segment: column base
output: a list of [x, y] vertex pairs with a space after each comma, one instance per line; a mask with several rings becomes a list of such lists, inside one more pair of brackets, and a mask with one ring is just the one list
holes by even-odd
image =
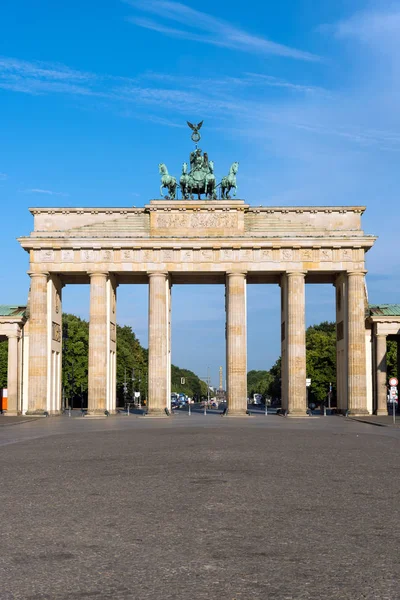
[[305, 418], [311, 416], [305, 411], [307, 410], [299, 409], [295, 409], [288, 412], [286, 416], [290, 418]]
[[146, 412], [141, 416], [148, 418], [168, 418], [172, 415], [170, 414], [172, 413], [168, 414], [165, 409], [161, 409], [155, 408], [153, 409], [149, 408], [147, 412]]
[[388, 416], [388, 414], [389, 414], [387, 409], [377, 409], [375, 415], [378, 416]]
[[370, 414], [368, 410], [366, 409], [359, 409], [353, 408], [355, 409], [348, 409], [348, 413], [347, 411], [348, 416], [358, 416], [356, 417], [363, 416], [370, 416]]
[[36, 416], [34, 417], [40, 416], [45, 417], [49, 416], [49, 412], [45, 410], [41, 409], [36, 409], [38, 410], [28, 410], [25, 414], [25, 416]]
[[226, 417], [248, 417], [250, 416], [247, 410], [248, 409], [229, 409], [229, 407], [223, 416]]
[[10, 410], [7, 409], [3, 411], [2, 415], [5, 416], [14, 416], [12, 417], [21, 416], [23, 412], [19, 411]]
[[96, 409], [88, 410], [85, 415], [85, 417], [106, 417], [110, 415], [111, 413], [104, 408], [100, 408], [102, 409]]

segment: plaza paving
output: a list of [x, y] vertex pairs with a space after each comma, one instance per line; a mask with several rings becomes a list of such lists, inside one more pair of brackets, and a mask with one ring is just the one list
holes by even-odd
[[200, 599], [238, 600], [261, 599], [400, 599], [398, 506], [400, 499], [400, 432], [397, 428], [377, 427], [339, 417], [296, 419], [267, 416], [231, 419], [214, 415], [192, 415], [182, 413], [168, 420], [117, 416], [105, 419], [61, 418], [38, 419], [0, 428], [1, 509], [0, 596], [1, 600], [28, 599], [70, 600], [81, 599], [193, 600]]

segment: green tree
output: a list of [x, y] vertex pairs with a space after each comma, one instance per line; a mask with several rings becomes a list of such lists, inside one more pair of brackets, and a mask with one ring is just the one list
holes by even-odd
[[281, 357], [279, 357], [270, 370], [270, 375], [271, 373], [272, 378], [271, 382], [268, 387], [267, 394], [269, 396], [272, 398], [281, 398]]
[[331, 382], [334, 398], [336, 390], [336, 332], [335, 323], [327, 322], [309, 327], [306, 332], [306, 353], [307, 377], [311, 378], [310, 399], [319, 403], [325, 400], [329, 391], [329, 386]]
[[397, 366], [397, 342], [393, 341], [387, 341], [387, 369], [388, 377], [398, 377]]
[[[67, 402], [75, 398], [74, 405], [75, 407], [82, 392], [86, 404], [88, 385], [88, 364], [89, 326], [88, 322], [73, 315], [65, 313], [63, 317], [63, 368], [62, 381], [65, 395]], [[126, 379], [127, 389], [126, 400], [131, 400], [135, 392], [140, 391], [142, 401], [147, 398], [148, 372], [148, 350], [142, 347], [131, 327], [117, 325], [117, 365], [116, 370], [117, 406], [124, 406], [124, 384]], [[192, 397], [195, 395], [199, 396], [207, 394], [207, 386], [192, 371], [171, 365], [172, 391], [182, 392]], [[180, 383], [183, 376], [185, 380], [185, 385]], [[7, 360], [5, 368], [7, 372]]]
[[[172, 364], [171, 371], [171, 392], [183, 393], [192, 398], [196, 395], [198, 399], [202, 396], [207, 396], [207, 384], [199, 378], [196, 374], [189, 370], [180, 368]], [[185, 384], [180, 383], [183, 377], [185, 381]]]
[[133, 396], [134, 392], [140, 392], [141, 400], [146, 399], [147, 395], [148, 367], [148, 351], [142, 347], [139, 341], [130, 326], [117, 326], [117, 396], [120, 406], [123, 406], [124, 396], [124, 383], [126, 377], [127, 387], [127, 400], [131, 400]]
[[62, 385], [67, 405], [73, 403], [72, 405], [76, 405], [75, 398], [80, 398], [81, 394], [86, 400], [88, 387], [88, 347], [89, 327], [88, 322], [66, 312], [63, 316], [63, 344], [62, 367]]
[[7, 388], [7, 381], [8, 359], [8, 340], [0, 341], [0, 388]]
[[[306, 355], [307, 377], [311, 378], [310, 396], [309, 399], [319, 403], [327, 398], [330, 383], [332, 383], [332, 389], [335, 396], [336, 382], [336, 332], [334, 323], [326, 322], [321, 323], [308, 328], [306, 332]], [[267, 395], [273, 397], [281, 397], [281, 356], [270, 370], [271, 379], [267, 389]]]
[[268, 395], [268, 391], [271, 384], [273, 380], [273, 376], [270, 371], [262, 370], [253, 370], [248, 372], [247, 377], [247, 381], [248, 397], [251, 399], [255, 393], [261, 393], [264, 397]]

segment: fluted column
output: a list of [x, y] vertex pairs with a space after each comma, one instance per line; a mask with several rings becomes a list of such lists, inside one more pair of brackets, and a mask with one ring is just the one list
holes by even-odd
[[237, 416], [246, 415], [247, 407], [247, 321], [246, 290], [246, 273], [241, 273], [232, 272], [226, 274], [226, 333], [227, 355], [227, 414], [230, 416]]
[[27, 414], [39, 414], [47, 411], [47, 388], [48, 366], [48, 342], [47, 319], [48, 308], [47, 299], [47, 291], [48, 273], [30, 273], [31, 281], [29, 305], [29, 310], [30, 314], [29, 321], [29, 362], [28, 375], [29, 379], [28, 408]]
[[387, 340], [386, 335], [380, 334], [375, 335], [376, 359], [376, 386], [377, 402], [376, 415], [388, 415], [387, 404]]
[[148, 371], [148, 409], [147, 414], [150, 416], [167, 416], [165, 410], [169, 404], [168, 400], [169, 382], [170, 377], [169, 358], [169, 281], [167, 272], [155, 272], [149, 274], [149, 348]]
[[349, 272], [348, 275], [348, 383], [348, 411], [350, 415], [364, 415], [369, 414], [367, 408], [366, 371], [365, 321], [365, 277], [364, 272]]
[[90, 309], [89, 332], [89, 350], [88, 373], [88, 415], [104, 414], [107, 408], [107, 350], [108, 346], [107, 341], [108, 332], [107, 303], [107, 284], [108, 274], [104, 272], [95, 272], [89, 273], [90, 279]]
[[19, 338], [17, 333], [9, 335], [8, 340], [8, 364], [7, 379], [8, 397], [7, 406], [8, 406], [6, 414], [10, 416], [20, 414], [20, 410], [18, 404], [18, 362], [18, 344]]
[[305, 328], [305, 272], [290, 272], [286, 274], [287, 278], [287, 329], [286, 334], [287, 338], [286, 349], [287, 360], [286, 381], [287, 405], [288, 415], [293, 416], [303, 416], [307, 414], [306, 387], [306, 351]]

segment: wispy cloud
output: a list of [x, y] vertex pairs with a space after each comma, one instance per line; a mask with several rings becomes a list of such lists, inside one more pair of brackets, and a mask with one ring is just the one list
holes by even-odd
[[[248, 72], [241, 75], [219, 77], [218, 73], [199, 82], [196, 77], [148, 72], [134, 78], [120, 77], [116, 75], [80, 72], [63, 65], [42, 62], [38, 63], [3, 57], [0, 61], [0, 87], [25, 94], [63, 94], [81, 98], [94, 98], [101, 102], [106, 101], [106, 108], [123, 117], [142, 119], [168, 127], [183, 127], [176, 115], [199, 114], [206, 118], [220, 119], [222, 123], [229, 119], [229, 129], [248, 137], [249, 131], [257, 137], [261, 135], [262, 128], [277, 131], [278, 126], [286, 131], [289, 127], [320, 136], [334, 136], [363, 147], [378, 146], [385, 150], [400, 150], [400, 134], [397, 129], [371, 126], [372, 121], [358, 125], [353, 115], [349, 120], [343, 112], [333, 118], [329, 113], [329, 106], [340, 107], [348, 103], [348, 99], [320, 87], [283, 79], [268, 74]], [[287, 95], [283, 104], [281, 93], [278, 100], [266, 91], [272, 87]], [[252, 125], [256, 120], [260, 126], [253, 132]], [[257, 94], [251, 93], [253, 87]]]
[[0, 57], [0, 72], [12, 75], [19, 75], [23, 74], [27, 77], [57, 80], [79, 81], [92, 79], [96, 76], [92, 74], [74, 70], [64, 65], [57, 63], [51, 63], [39, 61], [26, 61], [14, 58], [4, 57]]
[[7, 174], [5, 173], [1, 173], [0, 171], [0, 180], [6, 180], [7, 178]]
[[386, 9], [361, 11], [355, 14], [349, 18], [341, 21], [330, 27], [338, 37], [344, 38], [347, 37], [355, 38], [364, 42], [373, 42], [378, 39], [381, 42], [387, 42], [391, 40], [395, 37], [398, 46], [400, 33], [400, 6], [397, 4]]
[[247, 73], [247, 78], [243, 79], [244, 84], [248, 83], [280, 88], [284, 88], [288, 90], [296, 92], [328, 95], [329, 94], [328, 90], [318, 86], [304, 85], [288, 81], [272, 76], [263, 74], [251, 73]]
[[186, 29], [178, 29], [154, 20], [137, 16], [128, 17], [128, 20], [138, 26], [171, 36], [246, 52], [258, 53], [262, 55], [269, 54], [305, 61], [320, 61], [320, 57], [312, 53], [274, 42], [266, 38], [251, 34], [240, 28], [233, 26], [229, 22], [192, 8], [182, 3], [168, 0], [122, 0], [126, 3], [143, 12], [149, 13], [157, 17], [183, 25]]
[[34, 61], [27, 61], [6, 57], [0, 57], [0, 88], [8, 90], [26, 93], [36, 95], [44, 94], [49, 92], [58, 93], [67, 93], [77, 95], [92, 95], [96, 93], [92, 86], [95, 82], [96, 76], [91, 74], [74, 70], [64, 65]]
[[62, 196], [66, 197], [70, 195], [62, 192], [58, 192], [50, 190], [38, 188], [29, 188], [31, 189], [27, 189], [21, 190], [22, 193], [33, 194], [41, 194], [55, 196]]

